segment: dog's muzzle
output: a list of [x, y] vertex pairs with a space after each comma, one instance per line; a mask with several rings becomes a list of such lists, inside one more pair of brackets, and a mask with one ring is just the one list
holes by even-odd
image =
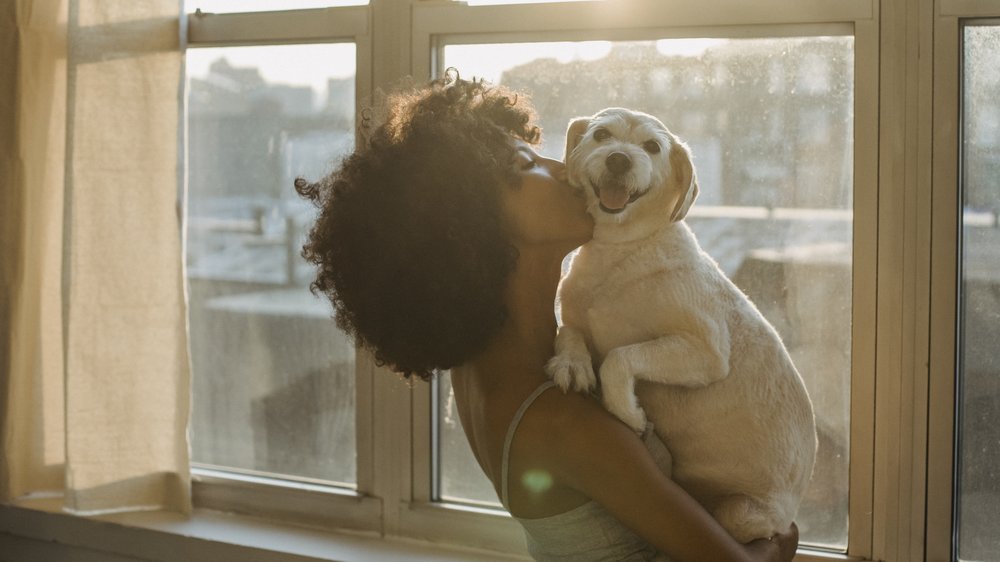
[[632, 160], [628, 155], [622, 152], [614, 152], [607, 156], [605, 163], [606, 168], [609, 172], [604, 181], [592, 185], [595, 194], [599, 200], [599, 206], [603, 212], [611, 214], [621, 213], [631, 203], [646, 193], [646, 191], [629, 193], [627, 184], [622, 177], [632, 169]]

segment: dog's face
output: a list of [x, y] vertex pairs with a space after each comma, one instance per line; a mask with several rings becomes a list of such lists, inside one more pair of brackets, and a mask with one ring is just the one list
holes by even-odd
[[588, 199], [588, 209], [598, 222], [624, 222], [630, 215], [655, 213], [670, 221], [678, 221], [683, 219], [698, 193], [698, 187], [688, 149], [655, 117], [641, 112], [620, 108], [608, 108], [593, 116], [572, 120], [567, 132], [566, 161], [570, 183], [584, 190]]

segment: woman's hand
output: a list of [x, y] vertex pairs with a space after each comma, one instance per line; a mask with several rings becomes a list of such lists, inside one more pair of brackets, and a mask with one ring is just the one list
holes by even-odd
[[769, 539], [759, 539], [747, 544], [747, 548], [750, 552], [752, 559], [756, 561], [776, 562], [777, 561], [786, 562], [790, 561], [794, 558], [798, 544], [799, 536], [797, 525], [793, 522], [789, 529], [785, 532], [774, 536]]

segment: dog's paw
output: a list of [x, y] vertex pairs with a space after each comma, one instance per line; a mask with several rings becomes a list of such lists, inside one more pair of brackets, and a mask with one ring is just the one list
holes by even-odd
[[620, 407], [611, 404], [606, 401], [605, 404], [606, 409], [621, 420], [640, 436], [644, 435], [647, 425], [647, 418], [643, 409], [638, 406], [632, 406]]
[[634, 377], [630, 374], [632, 371], [628, 362], [628, 357], [623, 348], [616, 348], [609, 352], [600, 368], [603, 398], [605, 408], [641, 435], [645, 429], [646, 423], [646, 414], [640, 406], [634, 393]]
[[774, 500], [763, 500], [741, 494], [734, 494], [727, 497], [713, 509], [712, 514], [721, 525], [739, 542], [746, 543], [756, 539], [770, 537], [784, 529], [790, 524], [790, 518], [783, 517], [782, 510]]
[[551, 358], [546, 365], [545, 369], [547, 373], [564, 393], [571, 389], [583, 392], [589, 392], [595, 388], [597, 380], [589, 356], [579, 357], [567, 354], [560, 354]]

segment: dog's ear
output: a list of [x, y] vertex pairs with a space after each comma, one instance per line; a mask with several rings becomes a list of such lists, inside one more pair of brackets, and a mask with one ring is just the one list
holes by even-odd
[[699, 194], [699, 187], [688, 147], [676, 137], [672, 137], [669, 158], [675, 188], [681, 193], [669, 219], [673, 222], [683, 220]]
[[570, 155], [582, 139], [590, 121], [590, 117], [578, 117], [572, 119], [567, 129], [566, 138], [566, 145], [564, 158], [564, 162], [568, 164]]

